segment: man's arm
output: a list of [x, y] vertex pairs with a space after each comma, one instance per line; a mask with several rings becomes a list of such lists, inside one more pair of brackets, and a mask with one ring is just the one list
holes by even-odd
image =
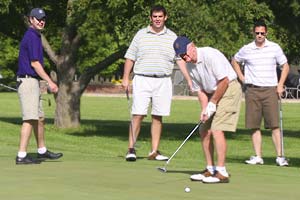
[[281, 96], [284, 90], [284, 84], [288, 75], [289, 71], [289, 65], [290, 64], [286, 63], [282, 65], [282, 70], [281, 74], [280, 79], [277, 86], [277, 92], [279, 96]]
[[213, 94], [210, 100], [210, 102], [215, 103], [213, 104], [217, 104], [219, 101], [223, 96], [227, 89], [229, 84], [229, 80], [228, 77], [226, 77], [218, 81], [217, 86], [217, 88]]
[[125, 60], [124, 69], [122, 81], [122, 85], [124, 89], [129, 91], [130, 87], [129, 86], [130, 79], [129, 81], [130, 75], [130, 73], [133, 67], [134, 63], [134, 61], [130, 59], [127, 59]]
[[244, 75], [241, 70], [240, 64], [233, 58], [232, 59], [231, 63], [233, 68], [237, 74], [237, 75], [239, 79], [242, 83], [245, 83], [245, 79]]
[[50, 89], [53, 93], [57, 93], [58, 89], [57, 85], [54, 83], [45, 71], [43, 67], [40, 63], [39, 61], [33, 61], [32, 60], [31, 65], [39, 76], [48, 83], [48, 85]]
[[208, 97], [206, 93], [204, 91], [200, 90], [197, 93], [199, 102], [200, 102], [201, 107], [200, 120], [202, 121], [206, 121], [208, 119], [206, 115], [205, 116], [206, 109], [208, 102]]
[[191, 78], [187, 69], [186, 62], [184, 60], [180, 59], [181, 60], [176, 60], [176, 62], [179, 67], [179, 68], [181, 71], [187, 82], [189, 89], [192, 90], [192, 82]]

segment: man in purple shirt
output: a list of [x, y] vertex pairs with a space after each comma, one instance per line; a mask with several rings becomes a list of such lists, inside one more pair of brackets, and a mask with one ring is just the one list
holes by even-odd
[[[43, 50], [40, 31], [44, 29], [46, 16], [44, 11], [40, 8], [33, 8], [29, 15], [29, 21], [30, 25], [23, 38], [20, 45], [19, 58], [19, 65], [17, 73], [18, 93], [22, 111], [22, 117], [23, 121], [21, 131], [19, 149], [16, 159], [16, 164], [38, 164], [45, 159], [58, 159], [64, 155], [61, 153], [54, 153], [48, 150], [45, 145], [44, 134], [44, 114], [42, 106], [40, 91], [39, 80], [42, 79], [46, 81], [50, 90], [54, 93], [57, 93], [58, 89], [57, 85], [54, 83], [44, 70], [43, 54]], [[27, 153], [27, 147], [31, 136], [32, 128], [34, 132], [38, 149], [37, 159], [30, 157]]]

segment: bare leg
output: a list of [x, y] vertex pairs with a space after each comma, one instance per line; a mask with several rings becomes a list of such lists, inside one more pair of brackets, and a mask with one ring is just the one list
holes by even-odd
[[151, 152], [155, 151], [155, 152], [157, 151], [159, 146], [160, 140], [162, 129], [162, 116], [160, 116], [152, 115], [151, 133], [152, 139], [152, 150]]
[[21, 128], [20, 141], [19, 148], [19, 152], [27, 152], [27, 148], [30, 138], [31, 137], [32, 127], [36, 126], [37, 122], [37, 120], [24, 120]]
[[254, 130], [254, 132], [252, 134], [252, 140], [253, 146], [256, 156], [262, 157], [262, 139], [261, 132], [258, 128], [258, 130]]
[[282, 153], [281, 144], [280, 129], [278, 128], [274, 128], [276, 129], [272, 129], [272, 138], [275, 148], [277, 156], [283, 156]]
[[214, 166], [214, 158], [213, 160], [214, 155], [214, 151], [213, 142], [211, 136], [212, 138], [212, 132], [210, 131], [204, 131], [206, 132], [201, 132], [200, 134], [202, 145], [202, 147], [206, 160], [208, 166]]
[[214, 133], [212, 133], [214, 138], [215, 144], [217, 155], [217, 166], [220, 167], [224, 167], [225, 165], [226, 155], [226, 151], [227, 149], [225, 136], [223, 131], [211, 131]]
[[[134, 148], [134, 144], [136, 141], [140, 132], [140, 129], [142, 121], [144, 117], [143, 115], [133, 115], [131, 121], [131, 123], [129, 129], [129, 141], [128, 148]], [[133, 134], [134, 136], [136, 138], [133, 138]]]
[[37, 120], [37, 125], [33, 127], [36, 140], [37, 144], [37, 147], [40, 148], [45, 147], [45, 143], [44, 130], [44, 118], [39, 118], [38, 122]]

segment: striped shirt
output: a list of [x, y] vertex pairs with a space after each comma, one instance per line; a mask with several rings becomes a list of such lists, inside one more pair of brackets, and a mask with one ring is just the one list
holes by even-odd
[[209, 47], [204, 47], [200, 48], [197, 48], [197, 63], [188, 65], [188, 69], [192, 78], [193, 87], [193, 91], [199, 91], [200, 89], [205, 91], [205, 92], [210, 94], [214, 92], [217, 88], [218, 81], [223, 79], [223, 78], [227, 77], [229, 81], [237, 79], [237, 76], [231, 65], [225, 56], [219, 50]]
[[266, 39], [265, 44], [261, 49], [257, 47], [254, 41], [244, 46], [235, 54], [234, 59], [240, 63], [244, 63], [245, 71], [245, 84], [251, 84], [259, 86], [277, 86], [278, 83], [276, 69], [277, 65], [282, 65], [287, 63], [287, 59], [280, 46], [277, 44]]
[[134, 74], [163, 75], [170, 75], [173, 69], [175, 60], [175, 52], [173, 48], [173, 43], [177, 37], [175, 33], [165, 27], [160, 33], [156, 33], [152, 32], [150, 26], [146, 27], [148, 28], [144, 28], [138, 31], [134, 37], [125, 55], [125, 58], [135, 61], [134, 68]]

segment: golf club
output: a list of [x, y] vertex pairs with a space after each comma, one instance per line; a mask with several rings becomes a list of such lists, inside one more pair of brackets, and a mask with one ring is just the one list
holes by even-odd
[[193, 134], [199, 127], [200, 126], [203, 124], [203, 121], [200, 121], [189, 134], [181, 144], [171, 156], [166, 162], [164, 166], [165, 167], [157, 167], [158, 170], [165, 173], [167, 172], [167, 168], [166, 168], [168, 164], [169, 164], [172, 159], [181, 148], [186, 142]]
[[11, 90], [16, 92], [18, 90], [16, 89], [11, 87], [3, 84], [1, 83], [0, 82], [0, 86]]
[[[0, 83], [0, 86], [11, 90], [13, 91], [17, 91], [18, 90], [7, 85]], [[3, 77], [0, 73], [0, 79], [3, 79]]]
[[126, 89], [126, 94], [128, 106], [128, 109], [130, 117], [130, 123], [129, 125], [130, 131], [132, 138], [133, 146], [134, 148], [138, 147], [136, 143], [136, 136], [134, 132], [133, 131], [133, 124], [131, 110], [132, 104], [130, 100], [129, 91], [129, 89]]
[[281, 144], [281, 156], [284, 157], [284, 149], [283, 134], [283, 126], [282, 111], [282, 105], [281, 98], [279, 98], [279, 103], [278, 101], [279, 107], [279, 111], [280, 127], [280, 138], [281, 142], [280, 140]]

